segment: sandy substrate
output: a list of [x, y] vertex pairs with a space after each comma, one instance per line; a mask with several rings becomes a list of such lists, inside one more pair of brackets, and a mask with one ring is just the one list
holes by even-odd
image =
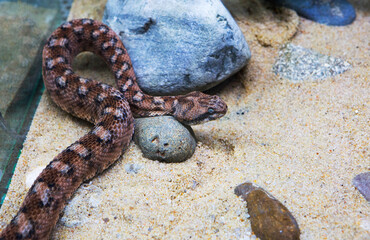
[[[222, 119], [194, 127], [198, 143], [194, 156], [183, 163], [167, 164], [143, 158], [139, 148], [133, 142], [129, 149], [115, 165], [99, 176], [81, 186], [66, 207], [63, 215], [53, 233], [52, 239], [254, 239], [244, 202], [234, 194], [234, 187], [246, 181], [258, 184], [280, 200], [294, 215], [301, 229], [301, 239], [370, 239], [369, 204], [352, 185], [353, 176], [369, 170], [370, 162], [369, 146], [370, 138], [370, 81], [369, 77], [370, 49], [370, 8], [363, 1], [354, 2], [357, 12], [357, 19], [352, 25], [343, 27], [327, 27], [299, 17], [298, 32], [290, 39], [293, 44], [309, 48], [321, 53], [344, 59], [352, 65], [352, 69], [340, 75], [320, 81], [306, 81], [295, 83], [279, 78], [272, 73], [272, 67], [278, 54], [281, 37], [276, 41], [269, 40], [264, 43], [256, 32], [264, 24], [243, 14], [243, 7], [232, 9], [234, 1], [228, 3], [251, 48], [252, 58], [246, 68], [212, 92], [221, 96], [229, 105], [229, 112]], [[16, 212], [27, 191], [26, 178], [33, 171], [43, 167], [55, 156], [89, 130], [92, 126], [62, 111], [44, 94], [37, 111], [18, 164], [6, 199], [0, 211], [0, 222], [6, 224]], [[113, 82], [113, 77], [102, 62], [93, 57], [82, 56], [75, 66], [81, 75], [103, 81]], [[141, 165], [141, 169], [135, 174], [125, 171], [129, 164]], [[76, 1], [71, 17], [85, 16], [76, 14], [78, 3], [87, 1]]]

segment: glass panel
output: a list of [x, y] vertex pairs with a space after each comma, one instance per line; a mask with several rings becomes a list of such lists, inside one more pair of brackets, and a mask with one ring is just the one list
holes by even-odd
[[0, 0], [0, 201], [0, 206], [5, 195], [26, 135], [43, 90], [43, 86], [41, 74], [41, 54], [44, 43], [49, 35], [61, 22], [66, 20], [73, 0], [28, 0], [23, 1], [15, 0]]

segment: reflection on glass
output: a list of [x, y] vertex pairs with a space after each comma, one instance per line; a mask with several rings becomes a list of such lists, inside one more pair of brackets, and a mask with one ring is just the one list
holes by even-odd
[[72, 0], [26, 0], [22, 1], [16, 0], [0, 1], [0, 205], [4, 198], [20, 152], [22, 148], [23, 141], [27, 133], [37, 105], [43, 91], [43, 87], [41, 75], [41, 53], [44, 42], [54, 28], [67, 18]]

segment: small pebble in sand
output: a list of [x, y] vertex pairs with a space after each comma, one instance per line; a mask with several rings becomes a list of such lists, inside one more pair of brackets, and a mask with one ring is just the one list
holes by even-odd
[[124, 167], [127, 173], [136, 174], [137, 174], [142, 167], [142, 165], [134, 163], [128, 163], [124, 165]]
[[262, 240], [270, 239], [279, 240], [295, 240], [300, 238], [300, 231], [297, 222], [287, 208], [283, 204], [268, 193], [263, 189], [249, 182], [238, 185], [235, 189], [235, 194], [242, 197], [247, 203], [248, 212], [250, 216], [252, 230], [256, 236]]
[[38, 166], [26, 175], [26, 187], [29, 188], [31, 187], [36, 179], [45, 167], [43, 166]]
[[135, 130], [134, 139], [141, 149], [145, 157], [151, 159], [166, 162], [181, 162], [191, 157], [195, 151], [196, 143], [192, 129], [188, 126], [183, 125], [172, 117], [168, 116], [157, 117], [141, 118], [135, 119]]
[[370, 172], [364, 172], [366, 173], [357, 174], [359, 175], [355, 176], [352, 182], [353, 182], [353, 184], [365, 198], [366, 200], [370, 202]]
[[284, 78], [286, 78], [294, 82], [296, 82], [311, 79], [315, 80], [322, 79], [342, 73], [349, 69], [351, 66], [350, 64], [338, 58], [321, 54], [312, 50], [308, 49], [288, 43], [281, 48], [279, 52], [279, 56], [278, 60], [274, 63], [273, 69], [274, 73]]

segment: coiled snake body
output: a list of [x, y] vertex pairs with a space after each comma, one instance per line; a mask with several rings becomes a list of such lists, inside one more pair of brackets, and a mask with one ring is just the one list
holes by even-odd
[[[21, 239], [47, 239], [56, 223], [66, 202], [81, 183], [102, 172], [114, 162], [128, 146], [132, 138], [134, 126], [133, 116], [143, 117], [147, 116], [172, 115], [179, 121], [190, 124], [216, 119], [224, 115], [227, 110], [227, 106], [219, 97], [207, 95], [200, 92], [192, 92], [186, 95], [174, 96], [150, 96], [141, 91], [137, 83], [130, 59], [119, 37], [105, 24], [89, 19], [77, 19], [65, 23], [55, 30], [49, 38], [43, 50], [43, 77], [46, 88], [54, 102], [64, 110], [78, 117], [94, 123], [93, 129], [63, 151], [51, 161], [37, 178], [28, 192], [17, 214], [0, 234], [0, 240]], [[98, 55], [102, 56], [115, 75], [118, 90], [108, 85], [78, 76], [71, 68], [71, 63], [74, 57], [82, 51], [90, 51]]]

